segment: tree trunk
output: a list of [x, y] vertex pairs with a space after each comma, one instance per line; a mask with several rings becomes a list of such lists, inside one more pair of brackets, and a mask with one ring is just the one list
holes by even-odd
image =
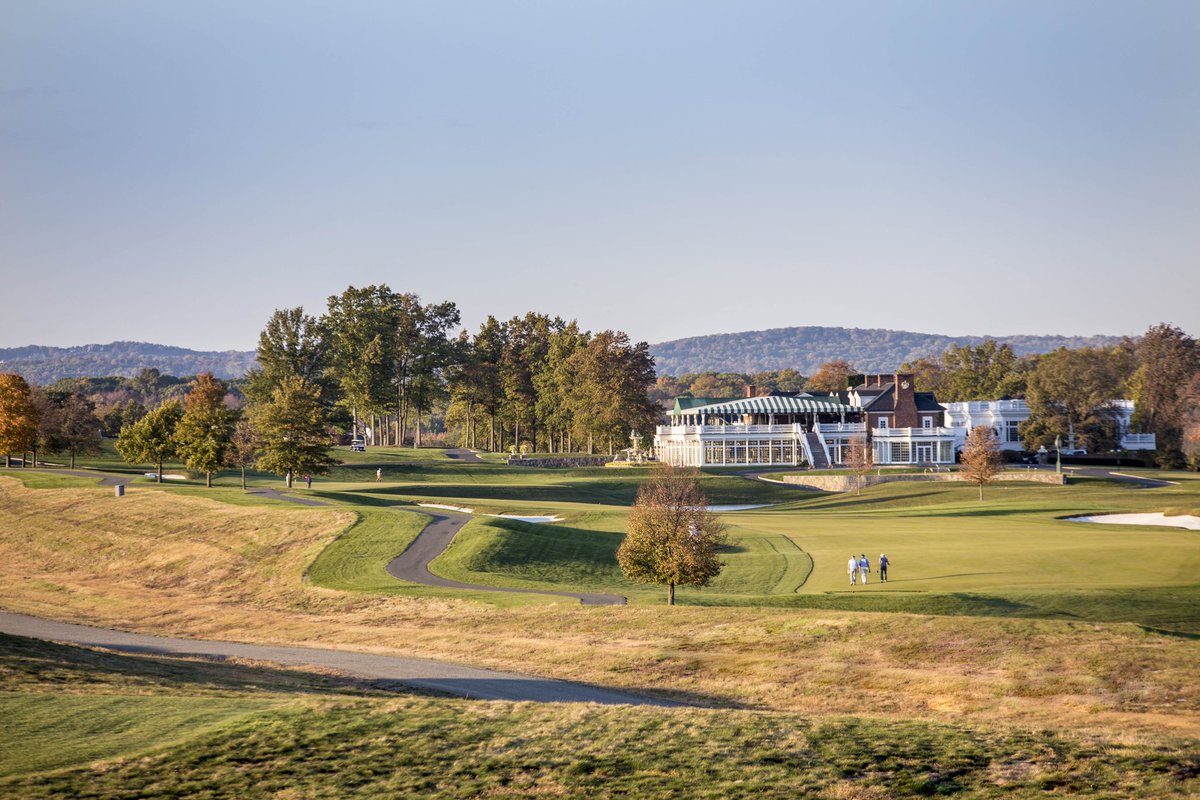
[[489, 452], [495, 452], [496, 448], [495, 428], [496, 418], [495, 410], [493, 408], [490, 413], [489, 436]]
[[984, 486], [983, 482], [980, 482], [979, 487], [979, 500], [983, 502], [984, 496], [984, 492], [983, 490]]
[[156, 463], [156, 482], [162, 484], [162, 462], [160, 461]]
[[11, 454], [6, 452], [5, 457], [5, 468], [11, 468]]
[[415, 422], [414, 441], [413, 448], [418, 450], [421, 446], [421, 430], [422, 410], [419, 405], [415, 407]]
[[31, 451], [32, 461], [32, 467], [36, 469], [37, 467], [37, 449], [33, 448]]
[[70, 459], [71, 457], [70, 466], [71, 469], [75, 469], [76, 463], [76, 452], [73, 447], [70, 451]]
[[290, 469], [286, 474], [286, 488], [291, 489], [293, 485], [293, 474]]
[[675, 582], [668, 582], [669, 589], [668, 596], [668, 605], [674, 606], [675, 602]]
[[241, 485], [244, 492], [247, 488], [246, 477], [246, 473], [245, 466], [241, 466]]
[[212, 474], [210, 471], [206, 471], [206, 488], [212, 488]]

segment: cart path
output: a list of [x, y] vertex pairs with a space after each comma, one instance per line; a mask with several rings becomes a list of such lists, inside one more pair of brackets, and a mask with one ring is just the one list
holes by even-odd
[[467, 462], [483, 462], [483, 459], [473, 451], [467, 448], [458, 448], [445, 451], [445, 456], [449, 458]]
[[49, 469], [38, 467], [37, 472], [55, 475], [66, 475], [74, 477], [97, 479], [100, 485], [109, 486], [128, 485], [142, 475], [126, 475], [108, 474], [94, 471], [79, 469]]
[[408, 509], [403, 509], [412, 513], [418, 513], [431, 518], [431, 522], [423, 529], [404, 552], [389, 562], [386, 569], [389, 574], [398, 579], [421, 584], [442, 587], [497, 592], [550, 595], [575, 598], [588, 605], [624, 605], [628, 601], [624, 596], [610, 594], [563, 592], [466, 584], [442, 578], [431, 573], [428, 568], [430, 563], [447, 548], [457, 533], [471, 518], [465, 515], [452, 515]]
[[210, 640], [161, 637], [52, 621], [16, 613], [0, 612], [0, 633], [29, 638], [103, 648], [130, 653], [251, 659], [291, 666], [326, 668], [385, 684], [393, 683], [470, 699], [680, 707], [684, 704], [596, 686], [486, 669], [433, 660], [363, 653], [345, 650], [251, 644]]
[[321, 500], [293, 495], [274, 488], [260, 487], [247, 489], [247, 493], [250, 494], [307, 506], [330, 506], [331, 503]]

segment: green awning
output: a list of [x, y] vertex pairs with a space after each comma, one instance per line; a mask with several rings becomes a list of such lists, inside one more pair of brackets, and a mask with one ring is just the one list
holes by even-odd
[[797, 396], [763, 396], [724, 401], [687, 410], [689, 414], [706, 415], [721, 415], [725, 414], [740, 415], [801, 414], [816, 413], [839, 414], [849, 411], [859, 411], [857, 407], [843, 404], [836, 398], [829, 396], [816, 397], [809, 395]]

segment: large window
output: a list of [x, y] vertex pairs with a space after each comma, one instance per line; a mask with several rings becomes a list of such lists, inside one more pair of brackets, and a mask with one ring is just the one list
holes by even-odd
[[890, 458], [891, 463], [911, 463], [911, 447], [909, 442], [890, 442], [891, 449]]
[[1020, 443], [1019, 425], [1018, 421], [1011, 420], [1006, 422], [1006, 441], [1012, 443]]

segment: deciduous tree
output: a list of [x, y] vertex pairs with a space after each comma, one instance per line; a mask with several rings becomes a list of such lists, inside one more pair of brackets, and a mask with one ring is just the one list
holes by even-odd
[[261, 453], [257, 462], [259, 467], [285, 476], [290, 489], [297, 474], [324, 474], [336, 461], [328, 454], [331, 441], [327, 414], [321, 400], [320, 388], [300, 377], [294, 376], [284, 379], [281, 385], [275, 389], [269, 402], [258, 404], [250, 408], [250, 418], [261, 440]]
[[23, 454], [34, 446], [39, 424], [39, 415], [32, 398], [31, 388], [22, 376], [14, 373], [0, 373], [0, 450], [4, 450], [6, 467], [11, 467], [11, 454], [15, 452]]
[[230, 439], [230, 443], [225, 455], [226, 464], [239, 468], [241, 475], [241, 485], [244, 492], [247, 488], [246, 475], [246, 469], [256, 463], [261, 449], [261, 441], [251, 422], [248, 418], [242, 418], [235, 423]]
[[821, 391], [839, 391], [847, 388], [849, 377], [853, 371], [852, 366], [844, 359], [836, 359], [822, 363], [820, 367], [808, 380], [807, 389]]
[[1093, 453], [1114, 449], [1119, 440], [1115, 400], [1120, 399], [1122, 389], [1108, 352], [1091, 348], [1071, 349], [1062, 348], [1040, 357], [1028, 377], [1026, 401], [1030, 409], [1030, 417], [1020, 428], [1025, 449], [1033, 451], [1040, 446], [1049, 446], [1057, 436], [1064, 436], [1073, 448], [1081, 445]]
[[151, 464], [155, 466], [157, 482], [162, 483], [162, 463], [177, 454], [177, 446], [174, 436], [175, 429], [182, 416], [182, 410], [178, 401], [164, 401], [136, 422], [122, 429], [116, 445], [117, 450], [129, 464]]
[[100, 453], [100, 421], [96, 415], [94, 404], [80, 392], [74, 392], [67, 399], [62, 408], [62, 435], [70, 456], [70, 467], [74, 469], [77, 454], [94, 455]]
[[1161, 466], [1179, 466], [1182, 460], [1180, 447], [1185, 414], [1190, 410], [1181, 400], [1184, 388], [1200, 369], [1200, 344], [1177, 327], [1163, 323], [1151, 327], [1136, 345], [1137, 368], [1130, 383], [1135, 403], [1134, 425], [1156, 434], [1159, 462]]
[[965, 479], [978, 485], [980, 501], [984, 500], [983, 487], [992, 481], [1002, 468], [1002, 460], [998, 438], [991, 427], [985, 425], [975, 427], [968, 433], [961, 459], [961, 473]]
[[206, 487], [212, 487], [212, 473], [222, 467], [230, 441], [232, 415], [225, 405], [226, 385], [209, 373], [202, 373], [193, 381], [191, 390], [185, 399], [183, 414], [174, 432], [178, 455], [183, 458], [188, 469], [206, 473]]
[[864, 439], [855, 438], [850, 440], [846, 447], [845, 454], [845, 465], [854, 475], [856, 479], [856, 493], [861, 494], [866, 477], [874, 467], [874, 452], [872, 446]]
[[625, 537], [616, 554], [624, 576], [638, 582], [668, 585], [668, 604], [674, 605], [676, 585], [706, 586], [718, 575], [723, 565], [716, 553], [724, 541], [724, 527], [708, 509], [707, 499], [700, 490], [697, 471], [660, 465], [640, 489], [629, 515]]

